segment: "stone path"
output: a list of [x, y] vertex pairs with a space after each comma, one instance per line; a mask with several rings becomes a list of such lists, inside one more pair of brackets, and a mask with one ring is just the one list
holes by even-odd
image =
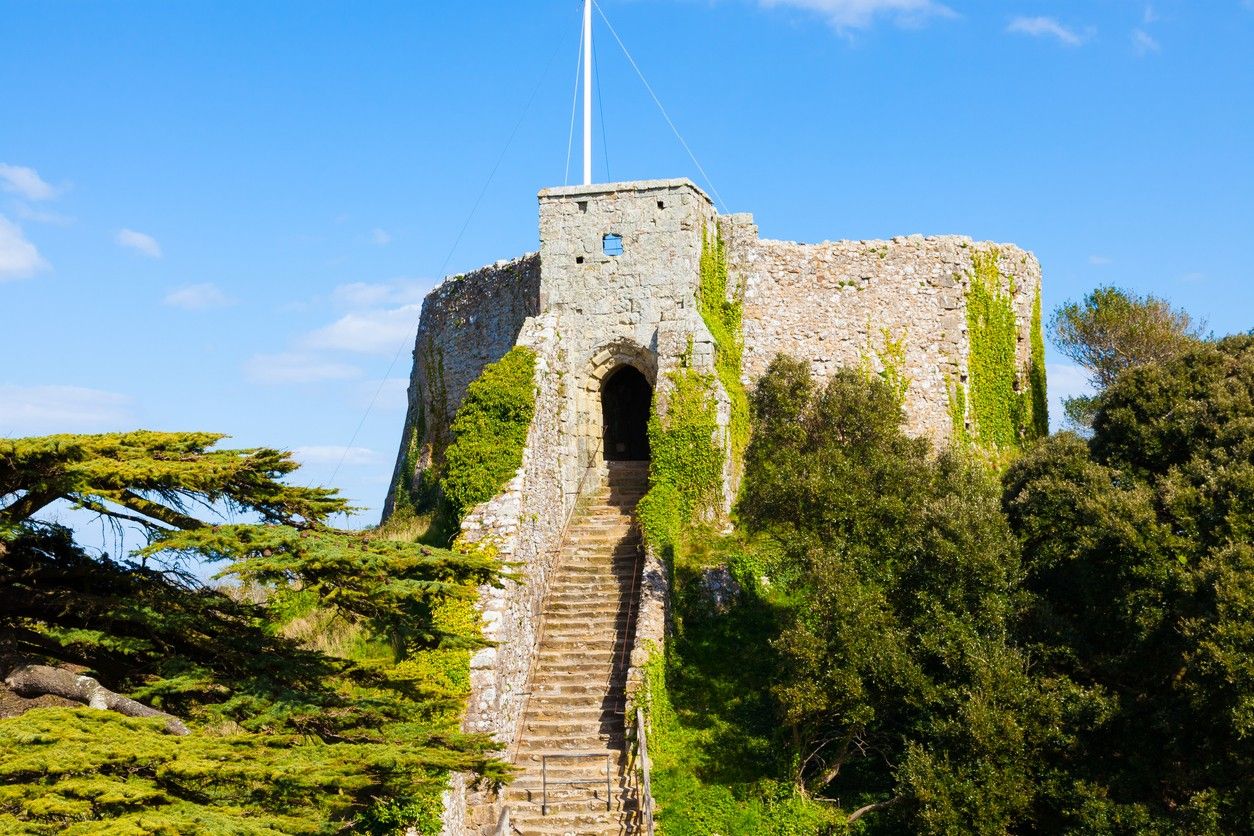
[[[635, 621], [641, 542], [631, 514], [647, 486], [648, 462], [609, 462], [600, 489], [583, 498], [571, 521], [544, 606], [542, 636], [515, 760], [522, 773], [505, 791], [513, 832], [526, 836], [631, 834], [635, 808], [635, 782], [625, 773], [624, 688]], [[543, 772], [549, 780], [547, 814], [542, 810]]]

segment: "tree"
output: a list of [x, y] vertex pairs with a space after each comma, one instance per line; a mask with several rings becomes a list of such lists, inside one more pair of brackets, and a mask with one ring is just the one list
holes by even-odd
[[[0, 701], [0, 724], [0, 829], [53, 833], [245, 832], [256, 833], [333, 832], [346, 827], [383, 832], [393, 823], [431, 827], [447, 770], [471, 770], [496, 781], [503, 767], [488, 756], [489, 740], [460, 734], [456, 723], [464, 691], [464, 651], [482, 644], [471, 620], [448, 617], [498, 574], [490, 555], [465, 555], [327, 526], [328, 518], [349, 508], [333, 490], [292, 486], [282, 479], [298, 467], [289, 454], [272, 449], [218, 450], [216, 434], [136, 432], [93, 436], [58, 436], [0, 441], [0, 670], [14, 689]], [[88, 553], [65, 528], [34, 516], [58, 500], [145, 531], [148, 541], [128, 562]], [[186, 570], [194, 560], [217, 562], [235, 587], [210, 589]], [[67, 681], [66, 674], [88, 674], [97, 684]], [[73, 706], [82, 698], [111, 712]]]
[[[1123, 370], [1146, 364], [1163, 362], [1194, 346], [1202, 337], [1203, 325], [1194, 323], [1187, 312], [1173, 308], [1168, 302], [1150, 295], [1138, 296], [1115, 287], [1105, 286], [1092, 291], [1082, 302], [1068, 302], [1055, 312], [1050, 323], [1051, 336], [1059, 350], [1089, 372], [1100, 390], [1109, 386]], [[1081, 427], [1090, 423], [1094, 406], [1092, 398], [1082, 396], [1069, 399], [1064, 406], [1071, 421]]]
[[753, 396], [754, 433], [749, 447], [739, 516], [752, 532], [769, 534], [782, 545], [773, 580], [787, 586], [794, 605], [790, 624], [774, 643], [784, 660], [775, 692], [794, 741], [797, 785], [807, 793], [839, 798], [854, 820], [869, 817], [890, 831], [937, 833], [1001, 833], [1024, 821], [1033, 799], [1034, 753], [1053, 710], [1028, 677], [1026, 659], [1009, 636], [1017, 611], [1018, 556], [999, 506], [996, 485], [980, 467], [947, 454], [936, 457], [925, 441], [904, 435], [900, 405], [886, 385], [852, 371], [838, 372], [823, 389], [816, 388], [805, 365], [783, 357], [775, 359]]
[[1058, 773], [1066, 777], [1049, 792], [1039, 818], [1057, 829], [1130, 833], [1246, 833], [1254, 814], [1254, 608], [1254, 337], [1243, 336], [1197, 344], [1179, 355], [1124, 371], [1096, 398], [1091, 441], [1066, 434], [1053, 437], [1013, 465], [1005, 479], [1004, 507], [1022, 547], [1031, 604], [1023, 629], [1043, 672], [1072, 692], [1071, 743], [1057, 752]]

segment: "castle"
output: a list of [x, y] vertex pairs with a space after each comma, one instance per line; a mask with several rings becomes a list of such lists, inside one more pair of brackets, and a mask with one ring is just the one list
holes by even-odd
[[[449, 425], [472, 380], [517, 344], [536, 354], [535, 411], [518, 473], [497, 497], [475, 509], [462, 523], [463, 541], [491, 540], [503, 558], [518, 564], [522, 582], [482, 590], [484, 634], [495, 644], [472, 658], [472, 697], [465, 728], [494, 735], [508, 752], [518, 746], [542, 636], [546, 597], [562, 572], [560, 555], [578, 498], [603, 477], [607, 461], [648, 459], [647, 423], [651, 409], [663, 409], [671, 374], [683, 366], [709, 375], [718, 404], [717, 444], [731, 446], [732, 397], [715, 374], [717, 341], [700, 310], [703, 253], [716, 246], [726, 266], [728, 300], [740, 304], [742, 352], [739, 383], [750, 388], [778, 353], [807, 361], [819, 379], [849, 365], [892, 376], [902, 386], [908, 431], [943, 444], [958, 436], [989, 440], [995, 432], [1026, 434], [1043, 419], [1043, 372], [1040, 354], [1040, 266], [1032, 255], [1012, 245], [981, 243], [955, 236], [807, 244], [761, 239], [750, 214], [720, 215], [703, 191], [685, 178], [543, 189], [539, 194], [540, 251], [444, 280], [423, 303], [416, 341], [406, 424], [386, 515], [449, 441]], [[636, 668], [646, 640], [662, 640], [666, 580], [654, 557], [637, 580], [627, 641]], [[730, 507], [739, 477], [735, 455], [724, 456], [723, 505]], [[474, 832], [460, 811], [445, 816], [448, 832]], [[457, 807], [466, 789], [455, 781], [450, 807]]]

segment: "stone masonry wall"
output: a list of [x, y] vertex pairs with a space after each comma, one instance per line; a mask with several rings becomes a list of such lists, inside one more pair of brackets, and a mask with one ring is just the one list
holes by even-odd
[[[526, 318], [539, 312], [540, 260], [537, 252], [509, 261], [504, 261], [464, 274], [447, 278], [424, 298], [413, 353], [414, 359], [408, 392], [408, 409], [393, 477], [383, 516], [388, 517], [394, 509], [396, 488], [413, 480], [448, 443], [448, 426], [470, 383], [474, 381], [486, 365], [503, 357], [516, 343]], [[410, 457], [411, 436], [418, 431], [424, 436], [416, 440], [418, 455]]]
[[[949, 410], [951, 385], [968, 385], [966, 295], [972, 270], [972, 252], [995, 246], [962, 237], [899, 237], [886, 241], [847, 241], [810, 244], [755, 239], [741, 233], [729, 248], [731, 270], [744, 272], [746, 285], [744, 315], [745, 356], [743, 378], [750, 386], [779, 352], [809, 361], [818, 378], [827, 378], [840, 367], [856, 367], [867, 357], [878, 372], [877, 350], [883, 352], [885, 339], [905, 339], [906, 372], [912, 380], [906, 393], [907, 431], [943, 443], [951, 437], [953, 428]], [[1027, 374], [1032, 301], [1040, 285], [1040, 268], [1034, 256], [1012, 245], [1000, 244], [999, 268], [1010, 279], [1019, 329], [1019, 367]]]
[[[664, 180], [549, 189], [540, 192], [540, 227], [542, 263], [541, 307], [556, 320], [563, 371], [562, 480], [569, 505], [603, 434], [599, 386], [605, 376], [624, 363], [637, 367], [655, 388], [666, 387], [669, 372], [677, 367], [692, 341], [692, 364], [701, 371], [713, 371], [713, 342], [696, 306], [703, 229], [713, 232], [717, 214], [708, 198], [688, 180]], [[606, 255], [602, 245], [607, 233], [622, 237], [622, 254]]]

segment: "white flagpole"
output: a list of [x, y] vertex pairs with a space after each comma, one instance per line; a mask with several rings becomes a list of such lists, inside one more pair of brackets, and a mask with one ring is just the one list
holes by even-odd
[[584, 120], [583, 130], [584, 150], [583, 181], [584, 185], [591, 185], [592, 181], [592, 38], [592, 0], [585, 0], [584, 13], [584, 32], [583, 37], [585, 46], [584, 55]]

